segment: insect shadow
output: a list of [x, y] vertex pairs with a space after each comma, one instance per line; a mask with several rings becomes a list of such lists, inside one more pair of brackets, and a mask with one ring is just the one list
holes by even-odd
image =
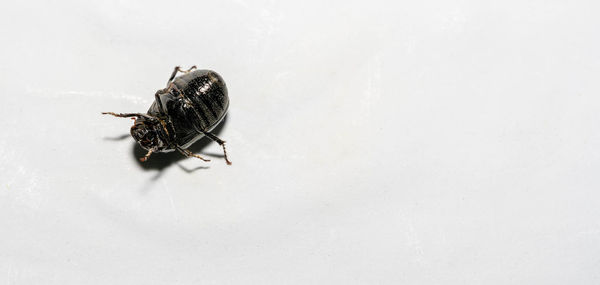
[[121, 135], [112, 137], [104, 137], [104, 140], [116, 141], [120, 141], [128, 138], [131, 137], [130, 134], [125, 134]]
[[[224, 158], [224, 155], [220, 154], [201, 152], [205, 147], [212, 143], [216, 143], [206, 137], [203, 137], [188, 148], [188, 149], [194, 153], [198, 153], [206, 157], [211, 158], [211, 162], [204, 162], [196, 158], [189, 158], [176, 151], [165, 153], [155, 153], [151, 158], [144, 162], [138, 160], [148, 152], [139, 146], [138, 142], [134, 142], [132, 149], [132, 154], [133, 158], [141, 168], [147, 171], [154, 170], [160, 171], [156, 178], [158, 178], [163, 170], [173, 164], [185, 159], [193, 159], [205, 165], [190, 169], [184, 167], [179, 164], [177, 164], [182, 170], [188, 173], [191, 173], [197, 170], [210, 168], [209, 163], [218, 163], [220, 159]], [[220, 124], [215, 127], [212, 131], [212, 133], [218, 135], [222, 130], [227, 122], [228, 116], [226, 115], [223, 119]]]

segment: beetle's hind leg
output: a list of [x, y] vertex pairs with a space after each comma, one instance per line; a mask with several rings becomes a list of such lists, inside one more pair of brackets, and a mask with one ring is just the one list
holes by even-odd
[[184, 149], [178, 146], [175, 148], [182, 154], [188, 157], [195, 157], [200, 159], [206, 162], [208, 162], [211, 160], [203, 158], [199, 155], [193, 153], [187, 149]]
[[176, 66], [173, 71], [167, 83], [167, 87], [168, 87], [170, 82], [174, 79], [178, 72], [182, 72], [182, 73], [186, 74], [193, 70], [197, 68], [195, 65], [186, 70], [182, 70], [180, 66]]
[[216, 142], [223, 148], [224, 156], [225, 159], [227, 164], [229, 165], [233, 164], [232, 163], [228, 158], [225, 145], [225, 141], [219, 138], [215, 135], [209, 132], [203, 132], [204, 136], [205, 135], [212, 140]]

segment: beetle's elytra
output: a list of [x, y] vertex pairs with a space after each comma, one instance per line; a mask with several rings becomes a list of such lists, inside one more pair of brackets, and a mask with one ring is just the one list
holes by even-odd
[[[139, 160], [146, 161], [154, 152], [168, 152], [176, 150], [188, 157], [195, 157], [205, 161], [209, 160], [191, 152], [187, 148], [201, 137], [205, 136], [221, 145], [223, 149], [225, 161], [230, 165], [225, 146], [225, 142], [210, 132], [224, 119], [228, 109], [229, 101], [226, 85], [221, 76], [210, 70], [196, 70], [196, 65], [187, 70], [182, 70], [177, 66], [169, 78], [166, 88], [158, 90], [155, 94], [155, 100], [146, 114], [138, 113], [124, 113], [102, 112], [118, 117], [131, 117], [136, 119], [131, 129], [131, 135], [148, 153]], [[183, 72], [181, 76], [175, 77], [178, 72]]]

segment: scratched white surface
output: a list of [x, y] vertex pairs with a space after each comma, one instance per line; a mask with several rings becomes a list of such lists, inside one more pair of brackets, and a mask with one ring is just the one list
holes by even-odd
[[[598, 1], [295, 1], [236, 1], [105, 1], [94, 3], [79, 1], [9, 1], [0, 10], [0, 113], [0, 284], [600, 284], [600, 53]], [[148, 109], [156, 90], [163, 87], [174, 65], [193, 65], [218, 71], [228, 83], [231, 101], [229, 117], [218, 135], [227, 141], [233, 166], [224, 164], [217, 144], [199, 144], [195, 150], [213, 159], [208, 163], [173, 155], [154, 155], [146, 165], [135, 161], [142, 154], [128, 135], [131, 120], [100, 116], [101, 111], [142, 112]]]

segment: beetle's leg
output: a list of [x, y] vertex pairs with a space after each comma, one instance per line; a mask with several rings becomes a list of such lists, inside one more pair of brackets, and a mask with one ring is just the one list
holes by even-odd
[[211, 160], [203, 158], [199, 155], [193, 153], [187, 149], [184, 149], [178, 146], [176, 146], [176, 149], [182, 154], [188, 157], [195, 157], [200, 159], [206, 162], [208, 162]]
[[202, 131], [202, 133], [212, 140], [218, 143], [223, 148], [224, 156], [225, 159], [227, 164], [229, 165], [233, 164], [228, 159], [225, 145], [225, 141], [222, 140], [215, 135], [209, 132], [206, 132]]
[[122, 113], [106, 112], [102, 112], [102, 114], [106, 114], [115, 116], [116, 117], [122, 117], [126, 118], [127, 117], [147, 117], [147, 115], [139, 113]]
[[169, 92], [172, 90], [173, 90], [177, 93], [175, 94], [181, 96], [179, 97], [184, 97], [184, 95], [178, 87], [172, 82], [170, 83], [169, 83], [168, 87], [162, 90], [159, 90], [159, 92], [163, 91], [168, 93]]
[[179, 71], [185, 74], [186, 74], [197, 68], [194, 64], [193, 67], [192, 65], [189, 69], [184, 71], [184, 70], [179, 69]]
[[161, 94], [164, 94], [164, 89], [160, 90], [158, 90], [155, 94], [155, 100], [157, 104], [158, 108], [160, 112], [160, 113], [165, 114], [166, 112], [164, 111], [162, 103], [160, 97]]
[[183, 94], [179, 88], [172, 82], [169, 82], [166, 88], [162, 89], [159, 89], [155, 94], [155, 100], [156, 100], [160, 101], [159, 96], [159, 95], [171, 92], [171, 90], [175, 90], [177, 94], [174, 95], [184, 96], [183, 95]]
[[181, 70], [180, 66], [176, 66], [173, 71], [167, 83], [167, 86], [169, 86], [169, 84], [175, 77], [178, 72], [182, 72], [182, 73], [186, 74], [193, 70], [197, 68], [195, 65], [186, 70]]
[[167, 83], [167, 88], [171, 82], [175, 77], [180, 68], [179, 66], [176, 66], [173, 71]]
[[137, 113], [122, 113], [106, 112], [102, 112], [102, 114], [107, 114], [112, 115], [118, 117], [125, 117], [123, 118], [132, 117], [136, 117], [137, 119], [142, 118], [144, 118], [148, 120], [157, 120], [157, 118], [156, 117], [145, 114]]
[[141, 162], [145, 162], [150, 156], [153, 152], [153, 149], [150, 149], [145, 156], [139, 159]]

